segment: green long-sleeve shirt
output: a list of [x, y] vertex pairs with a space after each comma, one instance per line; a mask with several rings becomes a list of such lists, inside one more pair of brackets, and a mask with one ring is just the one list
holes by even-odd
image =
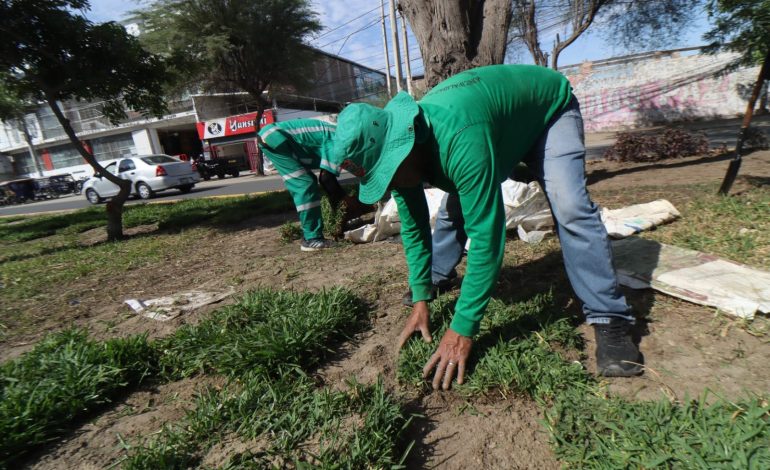
[[[500, 184], [507, 178], [516, 164], [527, 154], [546, 128], [551, 118], [566, 107], [572, 99], [571, 87], [567, 79], [559, 73], [543, 67], [522, 65], [497, 65], [473, 69], [451, 77], [438, 85], [419, 102], [420, 113], [415, 122], [418, 139], [423, 135], [430, 152], [426, 181], [436, 187], [459, 195], [467, 234], [471, 241], [467, 257], [467, 268], [451, 328], [461, 335], [472, 336], [478, 332], [480, 322], [491, 296], [502, 262], [505, 239], [505, 218]], [[430, 300], [431, 282], [431, 237], [427, 204], [422, 187], [394, 190], [402, 226], [402, 238], [410, 273], [409, 279], [414, 301]]]

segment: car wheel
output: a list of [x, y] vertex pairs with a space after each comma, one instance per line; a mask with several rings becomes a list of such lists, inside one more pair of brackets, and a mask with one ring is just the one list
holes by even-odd
[[235, 170], [230, 174], [235, 178], [239, 177], [239, 170], [235, 169], [237, 170]]
[[182, 193], [189, 193], [192, 189], [194, 185], [192, 184], [186, 184], [188, 185], [183, 185], [178, 188]]
[[139, 182], [136, 187], [137, 192], [140, 198], [145, 200], [149, 199], [153, 197], [154, 193], [150, 187], [145, 183]]
[[86, 192], [86, 199], [92, 204], [96, 204], [101, 203], [102, 199], [95, 190], [89, 188]]

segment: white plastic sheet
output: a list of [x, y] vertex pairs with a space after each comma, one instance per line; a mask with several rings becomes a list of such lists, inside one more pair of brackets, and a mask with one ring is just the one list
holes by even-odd
[[651, 287], [656, 290], [697, 304], [715, 307], [726, 313], [751, 320], [757, 312], [770, 313], [770, 272], [760, 270], [714, 256], [696, 251], [658, 243], [654, 241], [635, 237], [613, 241], [614, 260], [620, 283], [635, 289]]
[[624, 238], [674, 220], [680, 216], [679, 212], [669, 201], [662, 199], [647, 203], [629, 206], [619, 209], [611, 210], [606, 208], [602, 208], [601, 213], [601, 217], [609, 235], [614, 238]]
[[181, 315], [192, 311], [206, 305], [220, 301], [234, 293], [235, 289], [231, 288], [224, 292], [216, 292], [192, 291], [179, 293], [174, 295], [145, 300], [137, 299], [127, 299], [125, 302], [135, 313], [154, 320], [161, 321], [168, 321]]

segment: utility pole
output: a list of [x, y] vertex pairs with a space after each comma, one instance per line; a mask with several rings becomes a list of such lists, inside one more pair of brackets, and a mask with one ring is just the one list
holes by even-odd
[[37, 153], [32, 142], [32, 138], [29, 131], [26, 120], [25, 116], [21, 116], [19, 119], [22, 125], [22, 130], [24, 135], [28, 150], [34, 165], [38, 177], [42, 177], [43, 175], [39, 162], [38, 163]]
[[395, 0], [389, 0], [390, 7], [391, 29], [392, 37], [394, 45], [394, 50], [396, 70], [395, 70], [397, 89], [400, 93], [402, 89], [401, 79], [402, 75], [401, 64], [401, 59], [398, 36], [398, 29], [395, 11]]
[[405, 60], [406, 78], [407, 90], [410, 96], [414, 96], [411, 70], [407, 32], [406, 20], [401, 12], [401, 26]]
[[390, 66], [388, 46], [387, 36], [386, 32], [385, 19], [384, 0], [381, 0], [381, 24], [385, 57], [386, 70], [385, 68], [388, 96], [389, 98], [393, 96], [391, 84]]

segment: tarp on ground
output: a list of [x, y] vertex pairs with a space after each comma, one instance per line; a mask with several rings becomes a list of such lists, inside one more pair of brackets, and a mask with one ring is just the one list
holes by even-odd
[[[539, 242], [554, 226], [548, 202], [538, 183], [534, 182], [527, 184], [511, 180], [507, 180], [501, 184], [507, 229], [511, 230], [516, 229], [521, 239], [531, 243]], [[670, 221], [676, 219], [680, 214], [672, 204], [665, 200], [658, 200], [649, 203], [630, 206], [616, 210], [602, 209], [602, 220], [611, 236], [615, 238], [625, 237]], [[400, 233], [400, 221], [395, 201], [392, 198], [379, 206], [373, 223], [345, 232], [345, 238], [356, 243], [366, 243], [383, 240]], [[429, 209], [431, 228], [435, 225], [438, 210], [442, 199], [446, 193], [436, 188], [427, 188], [425, 194]]]
[[770, 313], [770, 273], [697, 251], [676, 247], [637, 237], [630, 237], [612, 242], [615, 263], [620, 284], [636, 289], [649, 287], [672, 296], [698, 304], [717, 308], [726, 313], [751, 320], [757, 312]]

